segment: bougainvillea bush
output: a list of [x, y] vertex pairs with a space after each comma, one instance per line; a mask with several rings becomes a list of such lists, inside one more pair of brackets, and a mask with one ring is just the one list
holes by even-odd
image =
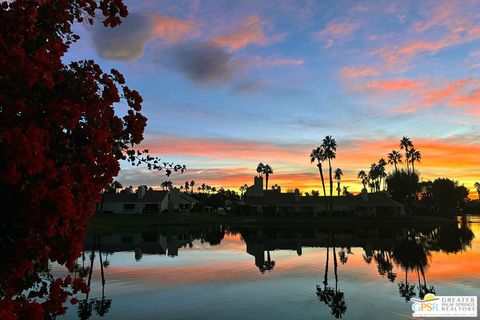
[[[94, 204], [100, 200], [101, 192], [119, 172], [121, 159], [143, 161], [132, 148], [142, 141], [146, 118], [140, 114], [142, 99], [139, 93], [127, 87], [123, 76], [116, 69], [106, 73], [92, 60], [64, 64], [61, 59], [72, 43], [79, 39], [71, 30], [73, 23], [79, 22], [93, 24], [94, 18], [103, 22], [105, 28], [115, 27], [129, 13], [121, 0], [29, 0], [19, 0], [0, 3], [0, 203], [1, 207], [0, 244], [0, 319], [34, 319], [51, 318], [63, 313], [65, 302], [77, 302], [70, 296], [76, 292], [89, 290], [81, 280], [55, 279], [46, 282], [39, 275], [37, 266], [45, 265], [48, 259], [71, 268], [82, 249], [88, 219], [94, 212]], [[128, 113], [122, 115], [115, 114], [114, 105], [123, 99], [129, 105]]]

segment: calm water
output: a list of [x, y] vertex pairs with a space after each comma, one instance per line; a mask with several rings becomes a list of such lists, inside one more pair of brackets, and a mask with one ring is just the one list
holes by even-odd
[[[438, 295], [478, 295], [480, 291], [480, 219], [471, 217], [456, 224], [434, 228], [394, 228], [343, 230], [326, 230], [301, 227], [283, 228], [228, 227], [224, 226], [169, 228], [148, 231], [90, 235], [86, 242], [87, 250], [78, 260], [77, 276], [91, 277], [91, 291], [88, 297], [80, 296], [81, 304], [69, 307], [65, 319], [157, 319], [312, 319], [340, 317], [346, 319], [397, 319], [410, 318], [412, 313], [410, 298], [422, 296], [427, 292], [434, 292]], [[53, 266], [54, 275], [65, 275], [64, 270], [57, 266]], [[105, 282], [102, 291], [102, 268]], [[94, 244], [95, 255], [91, 255]]]

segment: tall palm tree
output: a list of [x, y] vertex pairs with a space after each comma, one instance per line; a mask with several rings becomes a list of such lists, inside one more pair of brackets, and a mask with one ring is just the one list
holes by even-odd
[[409, 156], [412, 166], [412, 175], [415, 171], [414, 168], [415, 162], [416, 162], [420, 163], [421, 157], [421, 152], [412, 147], [409, 151]]
[[193, 193], [195, 182], [193, 179], [191, 182], [190, 180], [191, 194], [192, 196], [193, 194]]
[[338, 167], [335, 171], [335, 175], [334, 177], [337, 182], [337, 191], [339, 197], [340, 195], [341, 189], [340, 185], [341, 181], [341, 177], [343, 176], [343, 171], [339, 168]]
[[395, 150], [392, 150], [392, 152], [388, 153], [388, 164], [392, 165], [393, 163], [395, 171], [396, 173], [397, 171], [397, 164], [399, 164], [403, 163], [402, 158], [402, 154]]
[[326, 136], [323, 140], [322, 146], [324, 150], [325, 155], [328, 160], [329, 164], [329, 170], [330, 192], [330, 211], [332, 211], [333, 207], [333, 200], [332, 196], [333, 190], [333, 185], [332, 166], [331, 162], [336, 156], [336, 146], [337, 148], [336, 140], [331, 137], [333, 136]]
[[184, 185], [185, 191], [187, 193], [190, 187], [190, 185], [188, 181], [186, 181]]
[[273, 174], [273, 170], [271, 166], [268, 164], [264, 164], [263, 167], [262, 173], [265, 175], [266, 179], [266, 190], [268, 190], [268, 183], [269, 175]]
[[370, 169], [368, 173], [369, 183], [370, 187], [374, 189], [375, 193], [377, 191], [379, 191], [379, 181], [378, 183], [379, 175], [379, 169], [377, 163], [372, 163]]
[[260, 177], [261, 176], [263, 175], [263, 172], [264, 164], [260, 162], [258, 165], [256, 170]]
[[318, 147], [314, 149], [313, 149], [310, 155], [311, 163], [317, 161], [317, 166], [319, 170], [319, 172], [322, 184], [324, 197], [325, 205], [325, 209], [326, 211], [328, 207], [326, 195], [326, 191], [324, 179], [322, 166], [322, 162], [326, 160], [326, 158], [323, 147]]
[[362, 170], [358, 172], [357, 177], [361, 182], [364, 188], [366, 189], [368, 181], [368, 177], [367, 173], [363, 170]]
[[408, 152], [410, 148], [413, 148], [413, 144], [410, 138], [409, 138], [405, 136], [400, 140], [400, 145], [399, 145], [401, 149], [405, 149], [406, 161], [407, 168], [407, 172], [409, 172], [409, 159], [408, 161], [409, 156]]
[[381, 158], [378, 163], [377, 167], [379, 179], [380, 183], [378, 184], [382, 185], [382, 179], [384, 183], [383, 185], [385, 186], [385, 183], [387, 175], [385, 168], [385, 167], [387, 163], [383, 158]]
[[479, 199], [480, 199], [480, 184], [479, 182], [475, 182], [474, 186], [476, 189]]

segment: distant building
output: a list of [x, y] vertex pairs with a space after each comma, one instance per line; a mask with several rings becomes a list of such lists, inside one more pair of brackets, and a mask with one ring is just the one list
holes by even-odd
[[143, 186], [139, 187], [135, 193], [128, 194], [122, 193], [105, 193], [104, 195], [103, 204], [100, 204], [100, 211], [105, 213], [128, 214], [155, 213], [172, 212], [190, 212], [198, 202], [196, 199], [184, 193], [181, 193], [176, 187], [168, 191], [148, 190]]
[[[282, 193], [280, 189], [263, 190], [263, 178], [257, 175], [254, 179], [254, 184], [248, 188], [245, 194], [244, 201], [245, 205], [251, 213], [255, 213], [279, 215], [303, 215], [308, 216], [317, 215], [329, 212], [330, 198], [327, 195], [327, 208], [325, 205], [325, 198], [321, 196], [302, 196], [298, 189], [291, 193]], [[403, 215], [405, 214], [403, 206], [399, 203], [390, 198], [387, 192], [379, 192], [370, 194], [364, 189], [361, 194], [356, 196], [352, 195], [348, 196], [332, 196], [332, 214], [336, 216], [358, 216], [389, 217]]]

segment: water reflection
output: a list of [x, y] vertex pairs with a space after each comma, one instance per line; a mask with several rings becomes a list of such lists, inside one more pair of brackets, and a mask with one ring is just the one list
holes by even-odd
[[[228, 227], [224, 226], [163, 228], [155, 231], [126, 232], [88, 235], [85, 245], [86, 250], [78, 260], [77, 266], [73, 273], [75, 277], [83, 277], [90, 285], [93, 272], [100, 272], [101, 295], [97, 298], [90, 298], [88, 294], [78, 304], [78, 318], [83, 319], [103, 317], [112, 309], [112, 298], [107, 297], [109, 268], [116, 266], [108, 259], [118, 253], [129, 254], [131, 259], [141, 263], [145, 256], [152, 257], [158, 256], [173, 257], [192, 254], [196, 244], [206, 245], [211, 248], [222, 247], [226, 237], [238, 236], [244, 244], [244, 250], [250, 257], [250, 270], [256, 270], [261, 277], [268, 277], [275, 274], [277, 269], [282, 267], [282, 256], [276, 253], [292, 251], [301, 257], [308, 248], [309, 255], [317, 247], [323, 258], [323, 267], [318, 263], [317, 281], [311, 283], [312, 293], [333, 317], [340, 318], [348, 315], [349, 306], [356, 298], [349, 295], [349, 288], [341, 279], [354, 267], [356, 253], [364, 264], [372, 267], [380, 278], [389, 283], [395, 283], [398, 287], [398, 301], [408, 302], [415, 296], [422, 298], [428, 293], [436, 293], [435, 284], [428, 281], [432, 266], [430, 264], [431, 256], [437, 252], [456, 254], [469, 250], [474, 236], [470, 225], [466, 219], [461, 219], [458, 224], [451, 224], [438, 227], [410, 228], [401, 228], [335, 229], [300, 227], [296, 228], [274, 227]], [[454, 254], [450, 259], [454, 264]]]

